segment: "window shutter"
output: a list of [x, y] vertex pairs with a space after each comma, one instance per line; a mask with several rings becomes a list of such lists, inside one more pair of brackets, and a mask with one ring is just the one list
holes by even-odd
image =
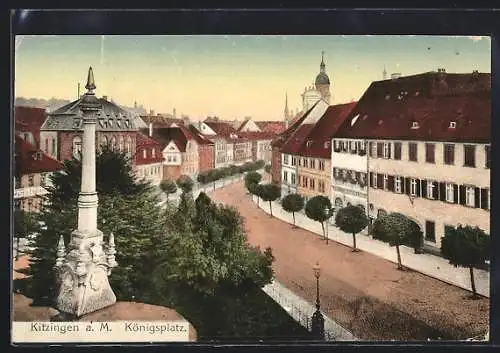
[[437, 200], [439, 199], [439, 183], [436, 183], [435, 187], [433, 189], [433, 198]]
[[370, 187], [374, 187], [373, 178], [373, 172], [370, 172], [369, 175], [369, 183]]
[[404, 178], [404, 185], [405, 189], [404, 192], [409, 195], [410, 193], [410, 179], [412, 178]]
[[466, 203], [466, 187], [462, 185], [460, 185], [459, 188], [459, 202], [461, 205], [465, 205]]
[[389, 191], [394, 192], [395, 188], [395, 180], [394, 176], [390, 175], [388, 177], [388, 187]]
[[474, 206], [475, 208], [479, 208], [480, 206], [480, 188], [476, 187], [474, 189]]
[[426, 198], [427, 198], [427, 180], [421, 180], [421, 185], [420, 196]]
[[374, 144], [373, 142], [369, 142], [369, 153], [370, 157], [374, 157], [373, 152], [373, 144]]
[[439, 199], [442, 201], [446, 201], [446, 183], [439, 183]]
[[383, 187], [383, 176], [382, 174], [378, 174], [377, 177], [377, 188], [378, 188], [382, 189]]
[[421, 197], [422, 196], [421, 193], [421, 181], [418, 179], [416, 179], [416, 195], [417, 197]]
[[480, 191], [481, 204], [481, 208], [487, 210], [489, 206], [488, 203], [488, 189], [486, 189], [482, 188]]
[[382, 157], [383, 155], [383, 143], [377, 143], [377, 157]]
[[391, 152], [392, 144], [390, 143], [388, 143], [388, 157], [390, 160], [391, 156]]
[[454, 197], [453, 195], [454, 198], [453, 203], [458, 203], [458, 186], [457, 184], [453, 184], [453, 188], [454, 194], [453, 193]]

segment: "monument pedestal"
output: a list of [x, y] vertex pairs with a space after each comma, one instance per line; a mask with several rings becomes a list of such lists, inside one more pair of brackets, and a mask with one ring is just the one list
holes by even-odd
[[56, 300], [56, 308], [63, 313], [77, 317], [87, 314], [112, 305], [116, 302], [116, 297], [111, 288], [108, 279], [109, 265], [107, 256], [102, 247], [103, 235], [101, 231], [97, 230], [91, 233], [77, 230], [72, 233], [72, 237], [64, 263], [60, 265], [58, 269], [59, 273], [60, 288]]

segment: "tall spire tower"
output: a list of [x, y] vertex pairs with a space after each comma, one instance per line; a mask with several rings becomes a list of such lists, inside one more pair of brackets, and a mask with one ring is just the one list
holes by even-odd
[[66, 314], [79, 317], [111, 305], [116, 302], [116, 297], [111, 288], [108, 279], [111, 269], [117, 266], [115, 259], [114, 238], [111, 233], [105, 250], [103, 250], [103, 234], [97, 227], [97, 219], [98, 197], [96, 191], [96, 146], [95, 142], [96, 130], [96, 122], [101, 110], [101, 104], [93, 92], [96, 88], [92, 67], [89, 67], [86, 87], [87, 91], [83, 96], [81, 102], [81, 109], [83, 117], [83, 132], [81, 188], [78, 199], [78, 222], [77, 229], [72, 232], [70, 243], [66, 252], [62, 235], [59, 240], [56, 264], [56, 268], [60, 287], [56, 300], [56, 308]]
[[316, 77], [314, 84], [317, 91], [320, 92], [321, 96], [324, 100], [330, 104], [331, 95], [330, 90], [330, 80], [326, 72], [326, 66], [324, 60], [324, 51], [322, 51], [322, 59], [320, 65], [320, 71]]
[[383, 76], [383, 80], [386, 80], [387, 78], [387, 73], [385, 65], [384, 64]]

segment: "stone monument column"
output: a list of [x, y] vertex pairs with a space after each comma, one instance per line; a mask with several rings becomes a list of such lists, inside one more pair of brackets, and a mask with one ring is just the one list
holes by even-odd
[[60, 288], [56, 300], [56, 308], [63, 313], [78, 317], [95, 311], [116, 303], [116, 298], [109, 284], [108, 277], [113, 267], [117, 266], [114, 256], [115, 252], [113, 234], [110, 235], [108, 245], [103, 250], [103, 234], [97, 227], [97, 217], [98, 199], [96, 191], [96, 156], [95, 135], [97, 118], [100, 113], [101, 105], [94, 93], [95, 85], [92, 68], [90, 66], [86, 87], [87, 91], [79, 103], [83, 116], [82, 174], [81, 183], [81, 188], [78, 199], [78, 225], [76, 230], [72, 232], [70, 243], [66, 252], [64, 241], [61, 236], [58, 247], [58, 256], [56, 262], [56, 267]]

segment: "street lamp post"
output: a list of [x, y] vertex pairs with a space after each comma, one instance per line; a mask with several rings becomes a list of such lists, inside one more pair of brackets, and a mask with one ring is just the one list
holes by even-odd
[[324, 340], [324, 318], [320, 310], [319, 288], [320, 268], [318, 261], [314, 267], [313, 266], [314, 275], [316, 279], [316, 310], [312, 317], [312, 332], [315, 338], [320, 340]]

